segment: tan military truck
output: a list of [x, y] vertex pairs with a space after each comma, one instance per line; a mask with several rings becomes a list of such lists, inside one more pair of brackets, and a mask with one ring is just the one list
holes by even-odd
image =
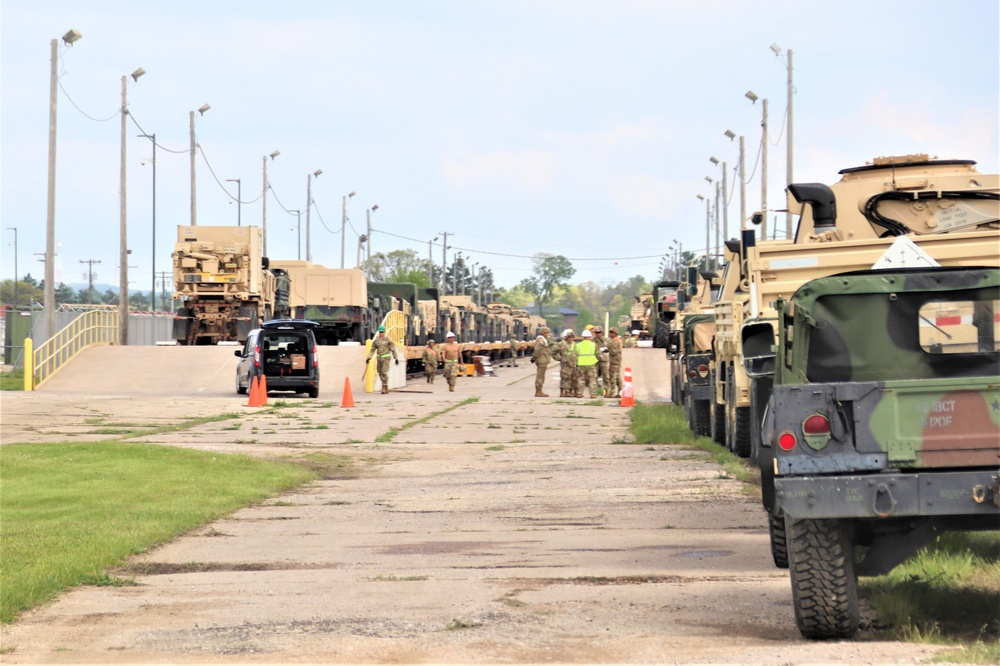
[[289, 304], [291, 318], [315, 321], [319, 325], [312, 330], [319, 345], [337, 345], [344, 342], [354, 342], [363, 343], [372, 333], [372, 319], [368, 301], [368, 284], [363, 271], [359, 269], [334, 269], [302, 260], [271, 261], [271, 268], [286, 271], [290, 279]]
[[173, 336], [181, 345], [200, 345], [231, 341], [244, 342], [248, 334], [262, 322], [272, 318], [275, 306], [276, 279], [262, 253], [262, 231], [259, 227], [179, 226], [177, 242], [173, 253], [174, 299], [178, 304], [174, 317]]
[[[753, 385], [744, 371], [743, 342], [758, 323], [772, 333], [773, 303], [778, 296], [789, 296], [806, 281], [840, 272], [868, 268], [885, 248], [883, 243], [874, 245], [881, 249], [859, 254], [861, 241], [873, 241], [905, 234], [919, 244], [929, 237], [969, 231], [982, 225], [996, 227], [998, 176], [980, 174], [970, 160], [939, 160], [920, 154], [874, 159], [869, 165], [841, 170], [841, 180], [831, 186], [819, 184], [797, 184], [789, 187], [789, 209], [801, 215], [794, 239], [775, 241], [756, 241], [751, 229], [743, 229], [740, 242], [727, 242], [728, 261], [722, 292], [716, 304], [715, 366], [713, 376], [715, 402], [712, 435], [716, 441], [742, 456], [753, 455], [754, 428], [759, 424], [759, 415], [754, 415]], [[819, 198], [817, 207], [804, 204]]]

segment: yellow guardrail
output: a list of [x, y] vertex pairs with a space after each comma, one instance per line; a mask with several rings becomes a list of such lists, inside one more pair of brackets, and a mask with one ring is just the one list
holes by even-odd
[[95, 310], [84, 313], [46, 342], [34, 349], [30, 338], [25, 339], [25, 355], [24, 390], [29, 391], [37, 389], [67, 363], [83, 350], [91, 347], [117, 344], [119, 339], [119, 311], [115, 310]]

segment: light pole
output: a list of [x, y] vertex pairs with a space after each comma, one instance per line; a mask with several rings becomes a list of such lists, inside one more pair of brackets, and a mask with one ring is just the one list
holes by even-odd
[[150, 138], [152, 145], [152, 226], [151, 251], [152, 275], [151, 304], [151, 310], [156, 312], [156, 267], [155, 263], [156, 245], [156, 141], [155, 134], [141, 134], [137, 136], [140, 137]]
[[[762, 99], [762, 120], [761, 125], [762, 129], [761, 152], [761, 205], [760, 210], [763, 211], [764, 217], [762, 224], [762, 238], [767, 239], [767, 167], [768, 145], [767, 125], [768, 121], [768, 98]], [[752, 90], [748, 90], [745, 95], [753, 104], [757, 101], [758, 97]]]
[[[458, 276], [458, 267], [461, 262], [462, 253], [458, 252], [456, 256], [455, 262], [453, 266], [453, 294], [457, 295], [459, 294], [458, 287], [459, 289]], [[464, 283], [463, 285], [463, 294], [464, 292]]]
[[[55, 275], [54, 265], [55, 245], [55, 187], [57, 98], [58, 82], [58, 39], [52, 39], [50, 45], [50, 101], [48, 167], [47, 213], [46, 234], [44, 307], [46, 315], [46, 340], [55, 335], [55, 289], [54, 285]], [[68, 47], [81, 38], [82, 34], [72, 28], [61, 38]]]
[[19, 299], [18, 294], [18, 283], [19, 279], [18, 274], [18, 264], [17, 229], [16, 227], [6, 227], [14, 232], [14, 274], [15, 272], [14, 281], [14, 307], [17, 308]]
[[238, 227], [241, 226], [241, 205], [242, 201], [241, 192], [241, 179], [226, 179], [226, 182], [234, 182], [237, 184], [238, 192], [237, 196], [238, 212]]
[[301, 229], [300, 218], [301, 210], [290, 210], [287, 212], [296, 214], [297, 218], [297, 223], [296, 227], [298, 234], [298, 246], [297, 259], [301, 261]]
[[701, 194], [696, 194], [698, 199], [705, 202], [706, 212], [706, 251], [705, 270], [710, 270], [711, 247], [710, 242], [710, 208], [709, 199]]
[[446, 282], [446, 254], [448, 247], [447, 242], [448, 234], [454, 232], [438, 232], [443, 236], [442, 249], [442, 260], [441, 283], [441, 295], [445, 295], [447, 283]]
[[[195, 128], [195, 111], [189, 112], [190, 136], [190, 170], [191, 182], [190, 186], [191, 190], [191, 226], [197, 226], [196, 203], [196, 178], [195, 173], [196, 151]], [[205, 104], [198, 109], [199, 115], [203, 115], [211, 108], [209, 104]]]
[[[743, 222], [746, 218], [745, 197], [745, 163], [744, 159], [745, 153], [745, 136], [739, 135], [739, 169], [740, 191], [740, 229], [742, 229]], [[732, 131], [727, 129], [723, 134], [732, 141], [736, 136]]]
[[356, 195], [356, 192], [352, 191], [348, 194], [343, 196], [342, 201], [342, 214], [341, 243], [341, 269], [344, 269], [345, 257], [346, 218], [346, 205], [347, 199]]
[[[126, 175], [127, 171], [126, 152], [126, 121], [128, 113], [127, 102], [127, 76], [122, 76], [121, 83], [121, 155], [120, 178], [120, 284], [119, 307], [119, 344], [123, 346], [127, 345], [128, 333], [128, 273], [127, 216]], [[137, 81], [139, 77], [145, 74], [145, 70], [141, 66], [131, 74], [133, 81]]]
[[[267, 155], [262, 157], [263, 165], [263, 180], [262, 203], [262, 229], [263, 245], [262, 250], [263, 256], [267, 256], [267, 205], [266, 205], [268, 185], [267, 172]], [[272, 160], [280, 154], [280, 150], [275, 150], [270, 155]]]
[[371, 213], [378, 210], [379, 206], [376, 204], [366, 211], [366, 255], [365, 270], [366, 280], [370, 279], [369, 276], [370, 272], [371, 252]]
[[[722, 196], [722, 220], [723, 218], [722, 232], [723, 242], [728, 238], [728, 208], [727, 169], [727, 164], [724, 160], [721, 164], [722, 182], [721, 186]], [[708, 159], [715, 165], [720, 164], [719, 160], [713, 156]]]
[[[794, 90], [793, 83], [793, 52], [790, 48], [786, 53], [787, 57], [787, 120], [786, 159], [786, 186], [793, 182], [793, 94]], [[792, 238], [792, 210], [786, 210], [786, 238]], [[774, 43], [769, 48], [774, 52], [776, 57], [780, 57], [782, 49], [778, 44]]]
[[311, 249], [311, 210], [313, 201], [311, 195], [311, 181], [314, 176], [317, 177], [322, 174], [322, 169], [317, 169], [312, 173], [307, 175], [307, 202], [306, 249], [306, 260], [312, 262]]

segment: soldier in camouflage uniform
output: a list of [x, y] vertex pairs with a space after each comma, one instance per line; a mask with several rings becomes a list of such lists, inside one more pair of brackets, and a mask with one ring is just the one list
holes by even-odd
[[593, 332], [586, 329], [582, 334], [583, 339], [576, 345], [577, 374], [575, 396], [582, 398], [585, 386], [591, 399], [597, 397], [597, 379], [599, 362], [598, 349], [593, 340]]
[[512, 334], [510, 341], [511, 355], [511, 360], [510, 365], [514, 367], [518, 367], [516, 362], [518, 354], [518, 347], [519, 349], [518, 341], [516, 336]]
[[596, 345], [598, 362], [597, 367], [597, 375], [606, 395], [609, 391], [609, 370], [608, 366], [609, 360], [608, 354], [606, 350], [608, 342], [604, 335], [602, 327], [596, 326], [592, 329], [593, 341]]
[[553, 357], [560, 361], [560, 397], [576, 397], [576, 375], [577, 359], [575, 335], [571, 328], [563, 332], [562, 340], [553, 348]]
[[443, 373], [449, 387], [449, 391], [453, 392], [455, 388], [459, 362], [461, 362], [461, 349], [457, 343], [455, 334], [449, 331], [446, 337], [446, 343], [443, 348], [441, 354], [444, 364], [444, 368]]
[[429, 340], [422, 356], [422, 361], [424, 365], [425, 374], [427, 383], [433, 383], [436, 375], [439, 361], [439, 355], [435, 348], [435, 344], [434, 340]]
[[535, 342], [531, 362], [536, 365], [535, 397], [549, 397], [543, 391], [544, 379], [547, 368], [550, 362], [552, 350], [550, 344], [550, 329], [547, 327], [541, 327]]
[[378, 335], [372, 342], [371, 348], [366, 361], [366, 367], [368, 362], [373, 356], [377, 356], [377, 367], [379, 376], [382, 386], [381, 393], [385, 394], [389, 393], [388, 381], [389, 363], [391, 358], [395, 358], [395, 364], [398, 365], [399, 361], [397, 349], [393, 341], [385, 335], [385, 326], [381, 325], [378, 328]]
[[626, 336], [623, 342], [623, 348], [636, 348], [636, 336], [638, 336], [638, 331], [634, 330], [626, 333]]
[[609, 384], [606, 385], [606, 395], [611, 398], [619, 398], [623, 387], [623, 382], [621, 373], [623, 342], [615, 328], [611, 328], [609, 332], [610, 339], [607, 344], [609, 361]]

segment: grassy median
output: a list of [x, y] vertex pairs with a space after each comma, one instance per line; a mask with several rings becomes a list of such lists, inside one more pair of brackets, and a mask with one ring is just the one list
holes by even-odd
[[[943, 660], [958, 663], [1000, 664], [1000, 532], [961, 533], [951, 531], [885, 576], [859, 579], [859, 593], [875, 614], [874, 631], [881, 638], [952, 645], [956, 648], [941, 655]], [[753, 466], [707, 438], [695, 436], [689, 427], [682, 408], [674, 405], [636, 405], [631, 412], [631, 430], [637, 444], [665, 443], [678, 444], [707, 452], [731, 476], [759, 486], [759, 476]]]
[[83, 584], [129, 584], [107, 576], [107, 568], [120, 564], [131, 555], [142, 553], [194, 527], [314, 478], [315, 473], [300, 465], [268, 462], [242, 455], [224, 455], [171, 447], [114, 441], [90, 443], [65, 443], [6, 445], [0, 448], [0, 507], [0, 623], [10, 623], [24, 610], [48, 601], [66, 589]]

